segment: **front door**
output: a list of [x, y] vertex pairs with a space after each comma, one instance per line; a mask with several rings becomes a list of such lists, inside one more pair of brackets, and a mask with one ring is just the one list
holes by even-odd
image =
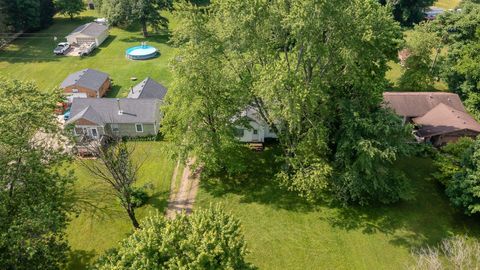
[[253, 129], [252, 140], [254, 142], [260, 141], [259, 140], [259, 136], [258, 131], [257, 129]]
[[98, 132], [96, 128], [91, 128], [91, 134], [93, 138], [98, 138]]

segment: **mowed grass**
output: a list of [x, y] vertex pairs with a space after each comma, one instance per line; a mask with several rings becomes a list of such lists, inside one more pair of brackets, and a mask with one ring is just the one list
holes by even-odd
[[[78, 57], [54, 56], [53, 50], [58, 42], [66, 41], [65, 36], [81, 24], [89, 22], [99, 16], [93, 11], [86, 11], [73, 20], [60, 16], [54, 17], [54, 24], [47, 29], [34, 33], [23, 35], [0, 53], [0, 77], [6, 77], [11, 79], [30, 80], [35, 81], [42, 90], [50, 91], [59, 85], [69, 74], [85, 68], [91, 68], [106, 72], [111, 76], [114, 86], [108, 96], [126, 96], [131, 87], [148, 76], [168, 86], [171, 80], [168, 64], [174, 53], [174, 49], [168, 45], [169, 35], [168, 31], [156, 34], [152, 33], [151, 37], [143, 38], [138, 27], [128, 30], [116, 28], [111, 28], [109, 38], [89, 56], [82, 58]], [[160, 50], [160, 57], [143, 61], [134, 61], [125, 59], [125, 50], [130, 47], [138, 45], [144, 41]], [[137, 82], [131, 81], [130, 77], [138, 77]], [[171, 28], [175, 25], [175, 21], [171, 21]], [[56, 42], [53, 37], [57, 37]]]
[[[128, 217], [119, 204], [118, 199], [113, 196], [108, 186], [92, 177], [88, 171], [82, 166], [80, 161], [76, 161], [73, 165], [77, 179], [75, 189], [80, 199], [78, 205], [81, 211], [78, 216], [74, 216], [67, 230], [68, 241], [71, 247], [68, 269], [83, 269], [106, 250], [115, 246], [132, 231], [133, 227]], [[140, 187], [145, 186], [150, 196], [148, 203], [135, 211], [139, 220], [158, 211], [163, 214], [166, 207], [173, 173], [176, 162], [169, 160], [164, 152], [165, 142], [132, 142], [135, 146], [135, 162], [143, 164], [141, 168], [136, 186]], [[93, 159], [86, 162], [95, 162]]]
[[479, 233], [478, 220], [470, 219], [454, 211], [449, 205], [441, 188], [428, 178], [432, 168], [431, 159], [413, 158], [399, 164], [406, 172], [415, 188], [416, 198], [412, 201], [404, 202], [389, 206], [376, 206], [343, 208], [326, 204], [310, 205], [303, 202], [294, 195], [279, 189], [272, 175], [270, 158], [260, 158], [256, 161], [261, 169], [257, 169], [243, 182], [235, 184], [226, 180], [228, 184], [224, 184], [216, 179], [203, 179], [196, 207], [207, 207], [211, 204], [221, 204], [241, 221], [250, 253], [247, 259], [261, 269], [405, 269], [412, 261], [410, 250], [430, 244], [435, 244], [443, 238], [456, 233], [466, 233], [476, 237]]
[[457, 7], [460, 4], [461, 0], [439, 0], [434, 4], [435, 6], [447, 9], [453, 9]]

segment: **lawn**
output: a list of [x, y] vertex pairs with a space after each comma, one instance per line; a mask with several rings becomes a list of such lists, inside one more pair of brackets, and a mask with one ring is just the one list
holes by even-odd
[[196, 207], [207, 207], [212, 203], [219, 203], [241, 220], [250, 253], [247, 259], [261, 269], [404, 269], [411, 260], [410, 250], [429, 244], [435, 244], [441, 239], [454, 233], [466, 233], [477, 236], [480, 231], [468, 228], [478, 228], [478, 220], [469, 219], [455, 212], [449, 205], [440, 187], [428, 179], [432, 167], [430, 159], [413, 158], [398, 165], [405, 169], [415, 188], [416, 197], [413, 201], [399, 203], [393, 206], [354, 208], [346, 209], [326, 204], [308, 205], [292, 195], [277, 188], [272, 175], [270, 159], [262, 157], [255, 161], [260, 169], [251, 169], [256, 173], [241, 183], [227, 185], [220, 183], [218, 179], [202, 179], [202, 185]]
[[[107, 72], [111, 76], [114, 86], [109, 96], [125, 96], [131, 87], [148, 76], [168, 86], [171, 80], [171, 75], [168, 68], [169, 62], [174, 53], [174, 49], [167, 44], [169, 36], [168, 32], [155, 34], [148, 38], [143, 38], [139, 29], [124, 30], [117, 28], [110, 29], [110, 37], [97, 49], [89, 56], [82, 58], [78, 57], [56, 56], [52, 53], [57, 42], [64, 41], [64, 37], [79, 25], [91, 21], [98, 16], [92, 11], [85, 11], [80, 17], [73, 20], [60, 16], [55, 17], [53, 25], [45, 30], [23, 36], [14, 42], [3, 51], [0, 51], [0, 76], [24, 80], [34, 80], [44, 91], [50, 91], [54, 88], [59, 86], [68, 74], [86, 68], [92, 68]], [[161, 55], [157, 58], [145, 61], [134, 61], [125, 59], [125, 49], [139, 44], [144, 41], [160, 50]], [[130, 77], [137, 77], [139, 81], [131, 82]], [[171, 28], [176, 24], [172, 21]], [[58, 37], [56, 42], [53, 38]]]
[[[117, 199], [108, 193], [107, 186], [95, 182], [85, 168], [84, 169], [77, 160], [73, 165], [78, 179], [75, 185], [76, 192], [80, 195], [81, 200], [96, 205], [96, 207], [87, 207], [84, 202], [79, 204], [82, 210], [78, 217], [74, 216], [67, 230], [68, 241], [72, 250], [70, 256], [68, 269], [85, 269], [87, 264], [107, 249], [114, 247], [122, 239], [132, 231], [132, 226], [126, 214], [119, 205]], [[137, 186], [147, 186], [147, 190], [150, 196], [148, 203], [135, 211], [139, 220], [158, 211], [163, 213], [167, 205], [168, 196], [175, 163], [167, 158], [164, 152], [165, 142], [137, 142], [135, 146], [135, 161], [144, 162], [139, 175]]]
[[439, 0], [434, 4], [435, 6], [447, 9], [453, 9], [457, 7], [460, 4], [461, 0]]

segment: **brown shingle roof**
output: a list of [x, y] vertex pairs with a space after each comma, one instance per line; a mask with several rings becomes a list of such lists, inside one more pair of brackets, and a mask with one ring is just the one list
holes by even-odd
[[385, 92], [383, 95], [384, 101], [386, 106], [394, 110], [399, 115], [409, 117], [417, 117], [425, 115], [429, 111], [441, 103], [449, 106], [459, 111], [465, 112], [465, 109], [458, 95], [453, 93], [439, 92]]
[[445, 104], [441, 103], [421, 117], [414, 118], [413, 122], [420, 127], [417, 134], [422, 137], [426, 137], [449, 133], [461, 130], [468, 130], [480, 133], [480, 125], [474, 118], [464, 111], [457, 110]]

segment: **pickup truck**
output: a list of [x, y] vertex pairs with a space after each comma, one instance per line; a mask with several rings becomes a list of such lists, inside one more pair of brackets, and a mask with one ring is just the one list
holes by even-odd
[[57, 47], [53, 50], [54, 54], [58, 55], [62, 55], [70, 48], [70, 44], [67, 42], [62, 42], [57, 45]]

